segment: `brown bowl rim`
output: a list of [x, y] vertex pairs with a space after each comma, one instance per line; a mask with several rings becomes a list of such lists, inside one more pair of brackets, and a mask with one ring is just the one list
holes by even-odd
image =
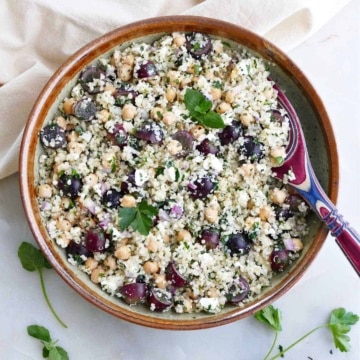
[[265, 296], [244, 308], [236, 308], [221, 314], [199, 319], [163, 318], [154, 317], [135, 312], [130, 308], [117, 307], [113, 303], [103, 299], [84, 284], [78, 278], [73, 278], [69, 269], [61, 265], [62, 260], [55, 250], [48, 246], [46, 229], [42, 223], [39, 214], [32, 210], [37, 208], [34, 185], [34, 170], [35, 158], [28, 155], [35, 154], [37, 142], [37, 134], [50, 107], [60, 90], [79, 70], [102, 54], [122, 43], [140, 37], [153, 34], [176, 31], [200, 31], [230, 39], [256, 51], [264, 57], [274, 62], [295, 82], [311, 105], [318, 119], [325, 139], [329, 161], [329, 171], [328, 196], [335, 203], [338, 195], [339, 171], [337, 148], [331, 123], [321, 99], [304, 74], [290, 58], [276, 46], [252, 32], [237, 25], [216, 19], [196, 16], [184, 16], [178, 15], [153, 18], [135, 22], [116, 29], [92, 41], [73, 54], [53, 75], [42, 90], [33, 107], [24, 130], [20, 153], [20, 187], [21, 197], [26, 217], [33, 235], [39, 246], [55, 270], [73, 289], [90, 302], [105, 311], [121, 319], [144, 326], [161, 329], [174, 330], [186, 330], [203, 329], [223, 325], [248, 316], [276, 300], [292, 287], [298, 281], [314, 259], [325, 241], [328, 231], [324, 225], [320, 226], [313, 244], [291, 273]]

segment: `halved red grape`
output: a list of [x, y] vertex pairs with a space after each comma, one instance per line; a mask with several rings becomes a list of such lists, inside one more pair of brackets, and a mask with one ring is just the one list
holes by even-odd
[[212, 48], [212, 43], [210, 38], [209, 35], [203, 33], [193, 32], [191, 33], [186, 35], [186, 41], [185, 45], [187, 50], [193, 58], [198, 59], [199, 59], [204, 55], [205, 55], [209, 54]]
[[190, 132], [186, 131], [177, 131], [172, 137], [173, 139], [178, 141], [180, 142], [182, 146], [182, 150], [180, 154], [180, 156], [185, 156], [189, 154], [193, 149], [193, 145], [194, 139]]
[[117, 145], [121, 147], [125, 146], [127, 143], [128, 135], [123, 125], [121, 124], [115, 124], [113, 128], [108, 131], [107, 137], [111, 140], [114, 145]]
[[137, 283], [131, 283], [123, 285], [119, 290], [120, 293], [125, 301], [130, 305], [135, 305], [140, 303], [145, 302], [147, 295], [147, 286], [146, 284], [142, 282], [141, 283], [135, 282]]
[[58, 182], [57, 186], [59, 189], [62, 195], [65, 196], [69, 197], [73, 200], [76, 198], [81, 191], [83, 184], [82, 180], [78, 175], [74, 175], [62, 174], [59, 179]]
[[271, 266], [272, 270], [276, 272], [282, 272], [288, 266], [289, 262], [289, 251], [285, 249], [276, 249], [274, 250], [273, 250], [270, 256]]
[[232, 143], [240, 137], [242, 133], [242, 129], [241, 125], [238, 121], [234, 120], [231, 125], [226, 126], [218, 135], [220, 140], [221, 145], [227, 145]]
[[106, 239], [105, 232], [101, 229], [94, 229], [88, 231], [85, 236], [85, 245], [88, 250], [92, 252], [101, 252], [105, 250], [106, 243]]
[[170, 282], [171, 285], [177, 288], [186, 286], [188, 282], [186, 278], [181, 274], [180, 273], [176, 267], [175, 262], [171, 261], [168, 265], [166, 269], [166, 280]]
[[213, 229], [204, 229], [202, 232], [200, 237], [199, 240], [200, 243], [205, 245], [207, 249], [216, 249], [220, 242], [220, 236], [218, 231]]
[[163, 311], [169, 310], [172, 305], [172, 297], [171, 295], [168, 291], [153, 287], [155, 288], [151, 288], [149, 294], [148, 298], [148, 302], [150, 306], [150, 309], [154, 311], [165, 312]]
[[156, 66], [154, 62], [149, 60], [143, 60], [138, 66], [135, 71], [135, 75], [138, 79], [142, 79], [154, 77], [154, 76], [158, 75], [158, 72]]
[[227, 300], [232, 303], [239, 303], [244, 300], [247, 296], [249, 292], [250, 289], [249, 284], [247, 280], [240, 276], [234, 282], [231, 286], [230, 285], [229, 291], [226, 296]]
[[219, 151], [217, 147], [208, 139], [206, 137], [200, 144], [196, 146], [196, 149], [202, 153], [202, 154], [206, 155], [210, 154], [217, 155], [218, 151]]
[[89, 66], [82, 71], [79, 78], [79, 81], [84, 90], [90, 94], [95, 94], [99, 92], [100, 92], [100, 85], [90, 86], [87, 84], [92, 82], [96, 79], [105, 79], [106, 74], [103, 70], [95, 66]]
[[95, 118], [95, 117], [97, 110], [96, 104], [94, 102], [91, 98], [82, 98], [74, 104], [73, 109], [73, 114], [78, 118], [85, 121], [89, 121]]
[[252, 243], [249, 236], [246, 232], [240, 232], [230, 235], [226, 242], [226, 246], [230, 251], [232, 255], [236, 254], [243, 255], [249, 253], [250, 249], [251, 249]]
[[215, 185], [211, 178], [207, 176], [204, 176], [204, 177], [196, 179], [193, 183], [188, 184], [188, 191], [190, 192], [190, 196], [194, 199], [203, 199], [207, 197], [214, 189]]
[[115, 105], [120, 106], [124, 105], [127, 101], [129, 101], [133, 103], [135, 103], [135, 98], [139, 95], [136, 91], [131, 88], [127, 86], [121, 86], [121, 87], [117, 89], [113, 95], [113, 96], [115, 100]]
[[278, 122], [278, 123], [282, 124], [285, 120], [284, 116], [281, 115], [280, 111], [276, 110], [272, 110], [271, 117], [271, 118], [274, 122]]
[[70, 255], [74, 256], [72, 257], [79, 262], [83, 262], [83, 260], [81, 258], [81, 256], [90, 257], [92, 254], [92, 252], [87, 249], [84, 243], [76, 243], [75, 241], [71, 240], [66, 249], [66, 252], [68, 256]]
[[264, 149], [264, 144], [258, 141], [258, 140], [251, 136], [245, 136], [243, 145], [240, 146], [239, 150], [239, 154], [242, 154], [246, 156], [252, 162], [256, 162], [263, 158], [265, 154]]
[[115, 208], [119, 206], [120, 204], [120, 200], [123, 195], [122, 192], [118, 191], [115, 189], [111, 188], [105, 192], [102, 198], [102, 204], [110, 208]]
[[303, 200], [300, 195], [294, 194], [290, 194], [292, 195], [288, 195], [285, 200], [285, 204], [287, 204], [288, 205], [290, 210], [294, 212], [295, 212], [299, 211], [299, 207], [303, 201]]
[[164, 134], [160, 126], [157, 124], [149, 122], [147, 122], [142, 125], [142, 127], [137, 130], [136, 131], [134, 135], [136, 138], [141, 139], [153, 144], [159, 144], [163, 141], [164, 135]]
[[62, 147], [66, 144], [66, 134], [65, 129], [56, 124], [52, 124], [45, 126], [40, 132], [40, 140], [43, 146], [47, 148], [56, 149]]
[[278, 206], [275, 209], [275, 216], [277, 220], [282, 221], [280, 220], [285, 221], [294, 216], [294, 215], [293, 211], [289, 208], [286, 208]]

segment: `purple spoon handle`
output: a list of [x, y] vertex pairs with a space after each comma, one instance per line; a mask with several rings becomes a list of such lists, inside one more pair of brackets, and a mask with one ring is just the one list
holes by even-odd
[[319, 217], [327, 226], [335, 238], [337, 243], [360, 277], [360, 238], [354, 229], [352, 229], [339, 213], [320, 185], [311, 165], [309, 158], [303, 133], [301, 128], [300, 121], [292, 105], [282, 91], [275, 84], [274, 88], [278, 91], [278, 97], [280, 106], [285, 109], [289, 117], [290, 134], [289, 137], [289, 145], [287, 149], [287, 157], [284, 163], [279, 167], [273, 168], [274, 172], [279, 179], [282, 179], [290, 173], [293, 173], [294, 177], [289, 178], [288, 183], [297, 190], [308, 203]]

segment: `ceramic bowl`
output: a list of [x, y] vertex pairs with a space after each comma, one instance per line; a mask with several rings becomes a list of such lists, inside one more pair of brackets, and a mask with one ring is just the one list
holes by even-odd
[[150, 42], [164, 34], [176, 31], [194, 32], [202, 32], [217, 36], [229, 42], [239, 43], [271, 64], [271, 76], [285, 92], [297, 111], [304, 131], [311, 160], [320, 182], [332, 201], [336, 201], [338, 189], [338, 160], [334, 136], [328, 116], [320, 99], [316, 92], [299, 68], [279, 49], [264, 39], [244, 29], [232, 24], [208, 18], [185, 16], [173, 16], [156, 18], [134, 23], [108, 33], [88, 44], [73, 55], [53, 75], [40, 94], [31, 112], [24, 132], [21, 150], [20, 171], [21, 194], [26, 215], [33, 234], [39, 246], [59, 275], [75, 290], [94, 305], [119, 318], [138, 324], [156, 328], [180, 330], [208, 328], [228, 323], [248, 316], [280, 297], [298, 281], [318, 253], [327, 235], [327, 230], [312, 213], [309, 217], [310, 232], [304, 242], [305, 245], [300, 258], [288, 269], [274, 277], [271, 285], [267, 288], [253, 301], [243, 307], [227, 306], [218, 314], [212, 315], [202, 313], [178, 314], [172, 312], [156, 313], [142, 306], [128, 306], [117, 298], [110, 297], [95, 284], [91, 282], [87, 275], [79, 271], [68, 263], [64, 252], [49, 237], [44, 223], [42, 222], [35, 194], [35, 184], [37, 176], [38, 157], [42, 150], [39, 141], [39, 131], [54, 115], [62, 98], [69, 93], [81, 70], [101, 56], [111, 53], [115, 47], [135, 41], [145, 41]]

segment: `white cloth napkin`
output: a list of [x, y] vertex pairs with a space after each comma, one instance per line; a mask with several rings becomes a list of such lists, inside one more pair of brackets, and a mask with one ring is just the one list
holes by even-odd
[[4, 84], [0, 89], [0, 179], [18, 171], [18, 157], [23, 128], [32, 107], [40, 91], [54, 71], [74, 52], [90, 41], [111, 30], [131, 22], [151, 17], [166, 15], [187, 14], [217, 18], [240, 25], [263, 36], [284, 50], [288, 50], [302, 42], [319, 28], [346, 4], [350, 0], [183, 0], [100, 0], [79, 0], [73, 1], [51, 0], [0, 0], [0, 84]]

